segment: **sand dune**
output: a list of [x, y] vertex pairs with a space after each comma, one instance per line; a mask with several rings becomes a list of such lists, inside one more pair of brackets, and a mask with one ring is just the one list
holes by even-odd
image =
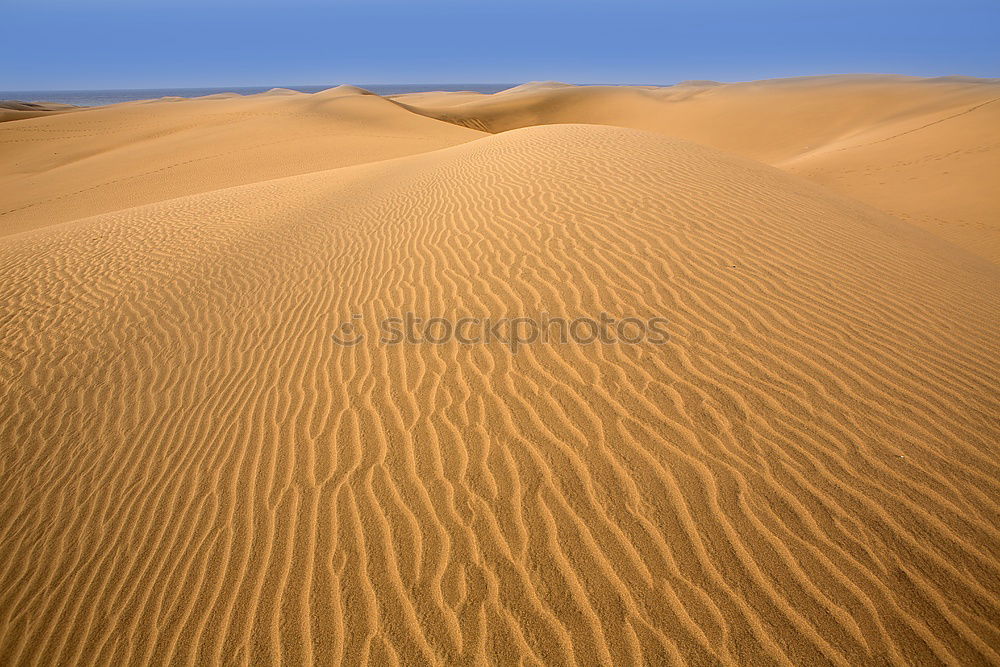
[[21, 120], [52, 115], [69, 111], [77, 110], [79, 108], [72, 105], [65, 104], [38, 102], [27, 102], [16, 100], [0, 100], [0, 123], [8, 121]]
[[275, 91], [253, 96], [214, 96], [207, 98], [128, 103], [84, 110], [66, 116], [0, 124], [0, 142], [5, 158], [0, 164], [0, 236], [189, 194], [280, 177], [423, 152], [478, 138], [481, 133], [409, 113], [389, 100], [343, 87], [314, 95]]
[[[980, 664], [1000, 662], [998, 539], [998, 269], [935, 236], [793, 175], [706, 147], [635, 129], [569, 123], [484, 135], [421, 118], [371, 95], [334, 102], [294, 96], [309, 133], [321, 122], [391, 134], [379, 156], [452, 141], [452, 147], [183, 196], [9, 236], [0, 245], [0, 332], [4, 402], [0, 416], [0, 655], [5, 663], [237, 663], [514, 664]], [[386, 345], [377, 341], [374, 322], [409, 310], [421, 316], [585, 315], [664, 316], [670, 320], [667, 345], [534, 344], [513, 353], [503, 344]], [[144, 107], [156, 122], [122, 107], [94, 139], [95, 161], [143, 142], [153, 152], [168, 116], [175, 150], [194, 112], [226, 142], [233, 127], [209, 125], [213, 102]], [[330, 334], [356, 313], [369, 336], [353, 348], [334, 345]], [[61, 119], [98, 124], [100, 109]], [[109, 138], [113, 122], [133, 133]]]
[[[532, 82], [490, 96], [472, 92], [429, 92], [380, 97], [356, 86], [343, 85], [311, 96], [282, 88], [246, 97], [225, 93], [195, 99], [171, 98], [92, 109], [68, 118], [0, 124], [0, 141], [8, 158], [0, 167], [0, 235], [194, 193], [290, 175], [404, 156], [470, 141], [484, 134], [543, 124], [591, 123], [647, 130], [725, 150], [796, 173], [914, 224], [991, 261], [1000, 261], [1000, 199], [995, 193], [1000, 156], [994, 129], [1000, 122], [1000, 80], [963, 77], [924, 78], [852, 75], [788, 79], [732, 84], [692, 80], [670, 87], [632, 86], [577, 86], [556, 82]], [[2, 113], [32, 116], [44, 112], [10, 111]]]
[[[791, 171], [877, 207], [992, 261], [1000, 260], [1000, 198], [994, 194], [1000, 154], [993, 129], [1000, 121], [1000, 80], [961, 77], [836, 76], [814, 77], [733, 84], [694, 80], [670, 87], [604, 86], [579, 87], [556, 82], [533, 82], [493, 95], [464, 92], [412, 93], [382, 99], [359, 87], [343, 85], [311, 96], [280, 88], [249, 97], [223, 94], [194, 99], [169, 98], [89, 110], [68, 120], [0, 125], [0, 139], [9, 158], [0, 168], [0, 187], [8, 194], [0, 213], [0, 234], [15, 233], [43, 225], [228, 186], [422, 152], [475, 139], [483, 132], [493, 133], [541, 124], [598, 123], [648, 130], [726, 150]], [[66, 109], [31, 110], [19, 108], [1, 111], [7, 120], [53, 115]], [[419, 120], [419, 115], [473, 130], [468, 133]], [[342, 98], [352, 99], [335, 109], [319, 103]]]
[[446, 97], [396, 98], [416, 112], [490, 133], [547, 123], [597, 123], [645, 129], [701, 143], [785, 168], [892, 213], [994, 261], [1000, 260], [1000, 198], [995, 193], [1000, 164], [1000, 147], [994, 127], [1000, 126], [1000, 80], [959, 77], [928, 79], [892, 76], [833, 76], [727, 84], [695, 81], [667, 88], [529, 86], [502, 94], [472, 98], [455, 105]]

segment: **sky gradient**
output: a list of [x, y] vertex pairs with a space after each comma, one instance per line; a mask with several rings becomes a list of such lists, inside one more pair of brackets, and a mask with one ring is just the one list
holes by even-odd
[[697, 2], [518, 0], [316, 2], [312, 0], [205, 0], [152, 0], [141, 4], [119, 0], [0, 0], [0, 36], [6, 48], [0, 75], [0, 90], [26, 90], [367, 83], [517, 82], [554, 79], [574, 83], [672, 83], [686, 79], [745, 80], [800, 75], [863, 72], [1000, 77], [1000, 1], [978, 1], [780, 0]]

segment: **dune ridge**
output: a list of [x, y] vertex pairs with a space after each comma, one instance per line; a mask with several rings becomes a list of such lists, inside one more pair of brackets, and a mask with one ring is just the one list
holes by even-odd
[[17, 120], [25, 120], [30, 118], [41, 117], [77, 110], [79, 108], [72, 105], [66, 104], [39, 102], [26, 102], [18, 100], [0, 100], [0, 123]]
[[[644, 130], [561, 123], [471, 136], [436, 150], [191, 194], [9, 236], [0, 245], [0, 339], [3, 351], [0, 480], [0, 656], [14, 664], [167, 662], [663, 664], [981, 664], [998, 662], [998, 406], [997, 267], [856, 201], [756, 162]], [[668, 345], [532, 345], [513, 355], [502, 345], [381, 345], [372, 334], [356, 347], [337, 347], [329, 334], [358, 312], [365, 326], [408, 310], [427, 316], [609, 313], [670, 319]]]
[[353, 87], [343, 86], [313, 95], [280, 91], [248, 96], [226, 96], [127, 103], [82, 110], [61, 118], [44, 118], [0, 124], [0, 143], [6, 159], [0, 163], [0, 236], [190, 194], [281, 177], [423, 152], [477, 138], [483, 134], [410, 113], [390, 101]]
[[[469, 92], [423, 92], [380, 97], [356, 86], [343, 85], [310, 95], [279, 88], [253, 96], [225, 94], [193, 99], [173, 98], [87, 109], [68, 118], [45, 118], [0, 124], [0, 145], [9, 157], [0, 167], [0, 189], [9, 201], [0, 207], [0, 235], [188, 194], [289, 175], [409, 155], [469, 141], [486, 134], [542, 124], [575, 123], [604, 124], [652, 131], [732, 152], [802, 176], [867, 203], [991, 261], [1000, 261], [1000, 200], [994, 192], [1000, 152], [994, 129], [1000, 121], [1000, 80], [958, 76], [926, 78], [883, 75], [843, 75], [732, 83], [688, 81], [672, 86], [578, 86], [557, 82], [533, 82], [491, 95]], [[1, 113], [35, 115], [52, 113], [10, 110]]]
[[559, 123], [599, 123], [653, 131], [715, 147], [786, 169], [873, 205], [993, 261], [1000, 261], [1000, 198], [995, 195], [996, 174], [1000, 173], [1000, 147], [993, 128], [1000, 124], [1000, 80], [963, 77], [924, 78], [880, 75], [846, 75], [771, 80], [729, 84], [690, 81], [673, 87], [597, 86], [525, 86], [501, 95], [480, 95], [454, 104], [452, 98], [421, 95], [409, 103], [405, 95], [396, 98], [414, 112], [483, 131], [496, 132], [533, 125]]

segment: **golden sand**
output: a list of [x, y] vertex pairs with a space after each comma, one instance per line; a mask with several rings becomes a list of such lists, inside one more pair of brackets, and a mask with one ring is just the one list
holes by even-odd
[[[4, 664], [433, 664], [980, 664], [1000, 662], [998, 308], [997, 151], [997, 85], [990, 82], [828, 78], [726, 85], [694, 83], [667, 89], [531, 86], [490, 96], [447, 93], [382, 98], [358, 89], [124, 104], [0, 124], [0, 393], [0, 661]], [[669, 319], [666, 345], [544, 344], [383, 344], [373, 323], [405, 312], [443, 317], [620, 315]], [[354, 346], [338, 346], [330, 336], [349, 320], [368, 335]]]

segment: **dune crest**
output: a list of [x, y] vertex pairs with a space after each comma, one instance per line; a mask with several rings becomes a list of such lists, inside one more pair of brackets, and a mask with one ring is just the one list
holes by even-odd
[[466, 127], [493, 133], [532, 125], [566, 123], [598, 123], [653, 131], [715, 147], [786, 169], [875, 206], [995, 262], [1000, 260], [1000, 199], [993, 194], [1000, 169], [1000, 145], [991, 139], [1000, 123], [1000, 85], [997, 80], [966, 77], [923, 78], [882, 75], [843, 75], [735, 83], [689, 82], [669, 87], [586, 86], [530, 87], [514, 95], [499, 94], [466, 99], [463, 104], [441, 104], [433, 98], [402, 100], [410, 110]]
[[30, 118], [42, 117], [77, 110], [76, 106], [65, 104], [42, 102], [26, 102], [18, 100], [0, 100], [0, 123], [15, 120], [26, 120]]
[[[1000, 145], [990, 139], [1000, 121], [1000, 80], [956, 76], [930, 78], [884, 75], [835, 75], [726, 84], [710, 81], [686, 81], [673, 86], [578, 86], [557, 82], [531, 82], [491, 95], [472, 92], [422, 92], [381, 97], [357, 86], [341, 85], [309, 96], [282, 88], [251, 96], [225, 94], [193, 99], [165, 98], [92, 109], [70, 121], [50, 118], [50, 111], [0, 110], [0, 119], [33, 121], [0, 124], [0, 141], [9, 146], [7, 165], [0, 165], [0, 188], [10, 194], [0, 209], [0, 235], [178, 196], [267, 179], [424, 152], [493, 133], [537, 125], [589, 123], [641, 129], [697, 142], [782, 168], [860, 200], [991, 261], [1000, 263], [1000, 199], [992, 194], [1000, 167]], [[153, 149], [133, 158], [127, 149], [91, 163], [79, 158], [149, 140]], [[211, 155], [194, 144], [220, 147]], [[213, 100], [211, 112], [199, 103]], [[420, 124], [419, 116], [438, 122]], [[183, 127], [184, 140], [174, 136]]]
[[346, 84], [342, 84], [335, 87], [312, 94], [319, 98], [359, 95], [375, 95], [370, 91], [360, 87]]
[[293, 96], [302, 95], [306, 93], [286, 88], [276, 87], [258, 94], [260, 96]]
[[482, 133], [416, 115], [379, 96], [335, 89], [314, 95], [260, 95], [205, 99], [180, 99], [175, 103], [128, 103], [90, 109], [68, 115], [62, 123], [51, 117], [0, 124], [0, 143], [5, 146], [5, 159], [0, 164], [0, 237], [156, 201], [248, 183], [428, 151], [480, 137]]
[[574, 85], [556, 81], [531, 81], [496, 93], [497, 96], [504, 96], [512, 94], [529, 93], [574, 88]]

